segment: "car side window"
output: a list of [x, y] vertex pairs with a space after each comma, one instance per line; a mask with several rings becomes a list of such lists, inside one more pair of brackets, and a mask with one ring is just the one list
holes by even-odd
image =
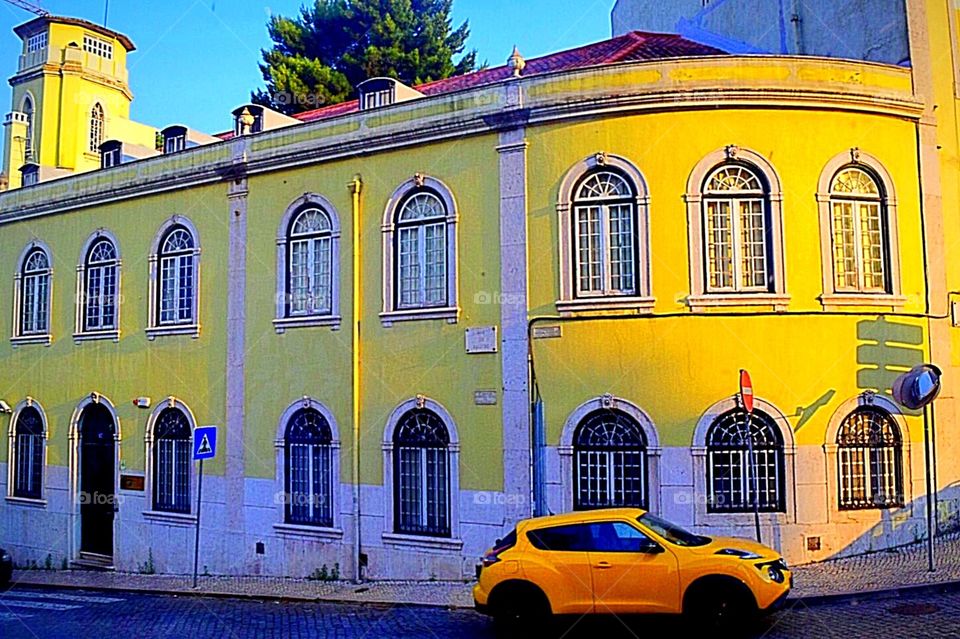
[[649, 552], [658, 545], [642, 532], [627, 523], [621, 522], [599, 522], [590, 525], [590, 546], [588, 550], [596, 552], [623, 552], [632, 553]]
[[590, 535], [591, 535], [590, 526], [586, 524], [576, 524], [531, 530], [527, 532], [527, 536], [532, 545], [539, 550], [552, 551], [586, 551], [591, 544]]

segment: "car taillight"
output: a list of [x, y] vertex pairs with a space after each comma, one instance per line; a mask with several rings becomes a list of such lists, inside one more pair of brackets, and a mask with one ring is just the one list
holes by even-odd
[[502, 540], [498, 540], [494, 547], [485, 553], [481, 560], [483, 568], [487, 568], [500, 561], [499, 555], [504, 552], [514, 547], [516, 540], [515, 530]]

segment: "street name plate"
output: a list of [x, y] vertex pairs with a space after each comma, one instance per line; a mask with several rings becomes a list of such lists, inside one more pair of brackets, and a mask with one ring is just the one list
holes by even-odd
[[496, 326], [490, 326], [486, 327], [475, 327], [466, 329], [465, 334], [466, 352], [470, 354], [493, 353], [497, 353], [497, 330]]

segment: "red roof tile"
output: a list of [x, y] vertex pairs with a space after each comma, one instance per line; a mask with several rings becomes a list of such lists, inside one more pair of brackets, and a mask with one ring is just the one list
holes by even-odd
[[[528, 60], [523, 72], [524, 77], [528, 76], [622, 62], [697, 56], [725, 55], [725, 51], [688, 40], [678, 35], [635, 31], [611, 39]], [[437, 95], [491, 84], [511, 77], [512, 71], [506, 64], [419, 85], [414, 88], [429, 96]], [[311, 122], [356, 111], [359, 105], [357, 99], [293, 115], [304, 122]]]

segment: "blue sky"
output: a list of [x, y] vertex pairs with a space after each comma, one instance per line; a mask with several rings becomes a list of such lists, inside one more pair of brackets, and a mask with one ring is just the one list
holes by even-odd
[[[270, 46], [265, 27], [270, 14], [295, 15], [302, 0], [274, 0], [264, 4], [240, 0], [110, 0], [108, 26], [128, 35], [138, 48], [129, 59], [130, 82], [135, 96], [132, 118], [161, 128], [173, 123], [184, 123], [196, 129], [213, 133], [231, 128], [229, 111], [249, 99], [250, 90], [263, 86], [258, 66], [260, 49]], [[525, 57], [532, 57], [607, 38], [610, 34], [610, 12], [615, 0], [454, 0], [454, 24], [469, 20], [472, 34], [467, 46], [478, 50], [478, 59], [497, 65], [504, 62], [516, 43]], [[0, 0], [0, 71], [6, 79], [14, 73], [21, 42], [11, 30], [34, 15]], [[80, 17], [102, 24], [105, 0], [40, 0], [43, 7], [55, 15]], [[9, 90], [4, 96], [4, 113], [9, 109]]]

